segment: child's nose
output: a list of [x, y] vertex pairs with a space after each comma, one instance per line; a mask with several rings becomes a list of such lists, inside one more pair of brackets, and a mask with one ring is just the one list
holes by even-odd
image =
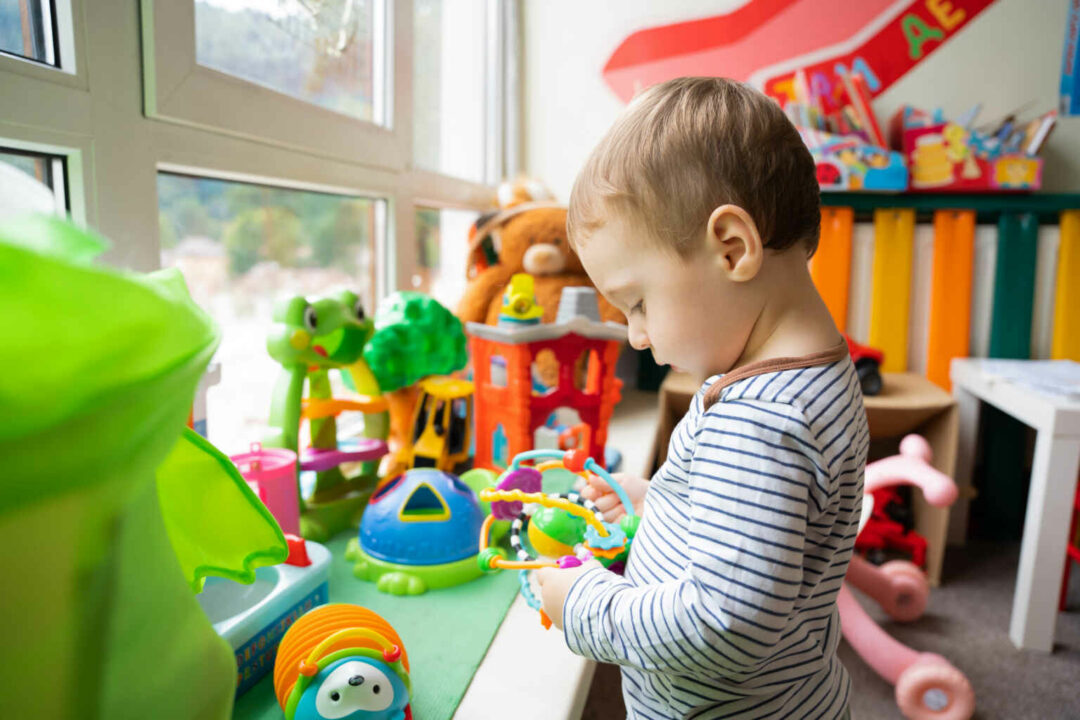
[[646, 350], [649, 346], [649, 340], [642, 323], [638, 321], [631, 320], [628, 330], [628, 339], [631, 346], [636, 350]]

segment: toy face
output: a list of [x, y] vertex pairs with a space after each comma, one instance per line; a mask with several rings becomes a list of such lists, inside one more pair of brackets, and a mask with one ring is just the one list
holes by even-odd
[[324, 668], [306, 690], [297, 706], [295, 720], [397, 720], [403, 717], [403, 710], [409, 702], [408, 692], [401, 680], [390, 668], [375, 660], [354, 657], [339, 660]]
[[354, 293], [346, 291], [336, 295], [311, 301], [303, 297], [295, 297], [276, 309], [274, 317], [276, 323], [267, 342], [267, 348], [273, 358], [284, 365], [304, 364], [321, 367], [340, 367], [352, 364], [360, 358], [365, 343], [372, 332], [373, 324], [367, 317], [360, 299]]

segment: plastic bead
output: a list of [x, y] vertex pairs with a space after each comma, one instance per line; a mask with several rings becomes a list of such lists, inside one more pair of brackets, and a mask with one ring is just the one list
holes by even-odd
[[563, 461], [564, 466], [572, 472], [579, 473], [584, 471], [586, 462], [589, 458], [584, 449], [579, 448], [566, 452]]
[[571, 555], [567, 555], [559, 558], [557, 562], [560, 569], [567, 569], [582, 566], [582, 561], [576, 557]]
[[481, 570], [486, 573], [495, 571], [497, 569], [494, 564], [496, 558], [501, 558], [501, 554], [498, 549], [490, 547], [482, 551], [478, 556], [478, 563]]
[[637, 515], [632, 516], [628, 515], [624, 515], [619, 522], [620, 526], [627, 538], [632, 539], [635, 535], [640, 524], [641, 516]]

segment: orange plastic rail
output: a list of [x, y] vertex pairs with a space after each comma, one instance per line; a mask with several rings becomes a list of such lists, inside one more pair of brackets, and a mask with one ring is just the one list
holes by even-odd
[[946, 390], [951, 390], [949, 371], [952, 358], [969, 356], [973, 278], [975, 214], [973, 210], [956, 211], [939, 209], [934, 215], [934, 245], [926, 373], [929, 379]]
[[302, 401], [301, 417], [307, 419], [318, 419], [338, 415], [343, 412], [354, 411], [371, 414], [385, 412], [388, 406], [385, 397], [362, 396], [357, 399], [328, 399], [310, 398]]
[[853, 209], [848, 207], [822, 207], [820, 242], [810, 264], [810, 269], [813, 280], [840, 331], [845, 332], [848, 311], [852, 249]]

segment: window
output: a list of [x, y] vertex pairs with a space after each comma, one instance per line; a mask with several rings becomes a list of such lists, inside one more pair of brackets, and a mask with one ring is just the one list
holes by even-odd
[[241, 451], [267, 427], [272, 393], [282, 368], [266, 353], [266, 342], [276, 301], [296, 295], [318, 296], [338, 288], [349, 288], [361, 296], [369, 309], [374, 301], [375, 255], [384, 202], [377, 200], [160, 172], [157, 179], [162, 266], [180, 268], [195, 300], [212, 315], [223, 331], [217, 358], [223, 367], [221, 383], [208, 392], [209, 439], [228, 453]]
[[[395, 289], [412, 289], [413, 277], [450, 307], [464, 284], [463, 253], [469, 222], [492, 203], [494, 181], [517, 173], [510, 150], [518, 144], [508, 117], [517, 106], [516, 84], [502, 77], [515, 72], [517, 4], [498, 0], [456, 0], [436, 6], [438, 24], [414, 26], [415, 0], [140, 0], [136, 3], [81, 0], [0, 0], [0, 87], [13, 89], [17, 102], [0, 102], [0, 212], [13, 204], [11, 186], [26, 186], [38, 207], [69, 208], [69, 216], [112, 241], [103, 261], [145, 272], [167, 264], [183, 271], [195, 298], [224, 328], [220, 383], [208, 391], [210, 438], [227, 451], [244, 450], [268, 421], [270, 394], [279, 370], [264, 348], [275, 299], [295, 293], [322, 294], [338, 283], [359, 291], [373, 311], [378, 300]], [[413, 65], [420, 43], [437, 43], [439, 59], [469, 52], [469, 69], [457, 74], [438, 66], [438, 106], [414, 108]], [[459, 172], [448, 160], [458, 149], [447, 129], [457, 108], [442, 98], [465, 97], [453, 84], [467, 78], [468, 148], [457, 156], [473, 165]], [[437, 158], [422, 161], [412, 141], [428, 112], [437, 113]], [[418, 210], [437, 233], [418, 238]]]
[[45, 154], [4, 149], [0, 149], [0, 213], [29, 212], [54, 212], [62, 215], [68, 213], [65, 161], [62, 157]]
[[415, 230], [417, 242], [417, 265], [411, 279], [411, 289], [431, 295], [449, 308], [455, 308], [462, 297], [466, 281], [466, 266], [469, 229], [479, 216], [477, 211], [418, 207], [415, 214]]
[[417, 165], [426, 169], [478, 182], [485, 180], [485, 89], [487, 85], [485, 61], [487, 50], [484, 43], [488, 4], [485, 0], [457, 0], [451, 3], [440, 0], [414, 0], [414, 44], [413, 77], [414, 157]]
[[0, 0], [0, 52], [16, 55], [26, 59], [50, 65], [59, 65], [57, 54], [56, 25], [53, 4], [48, 0]]
[[365, 121], [383, 123], [381, 102], [377, 109], [374, 86], [376, 58], [381, 56], [382, 49], [376, 47], [374, 7], [378, 0], [278, 0], [269, 3], [256, 0], [195, 0], [196, 59], [199, 64], [343, 114]]

